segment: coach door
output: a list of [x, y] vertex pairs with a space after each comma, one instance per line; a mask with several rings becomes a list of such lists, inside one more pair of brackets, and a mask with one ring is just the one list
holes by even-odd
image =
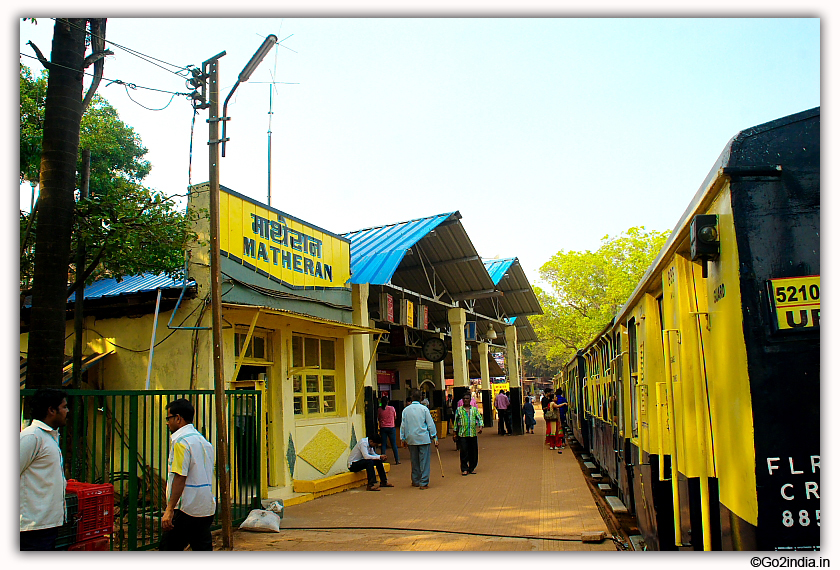
[[[677, 254], [663, 274], [663, 296], [661, 300], [661, 314], [665, 371], [662, 389], [666, 395], [667, 429], [674, 445], [671, 449], [672, 485], [677, 485], [678, 495], [674, 495], [680, 512], [680, 525], [675, 530], [676, 543], [688, 544], [689, 538], [695, 550], [712, 550], [717, 545], [712, 543], [712, 537], [719, 534], [712, 529], [712, 511], [717, 512], [717, 496], [715, 482], [710, 492], [710, 478], [714, 478], [714, 461], [706, 371], [703, 344], [709, 329], [709, 319], [705, 280], [700, 273], [702, 267]], [[715, 515], [715, 527], [719, 526]]]

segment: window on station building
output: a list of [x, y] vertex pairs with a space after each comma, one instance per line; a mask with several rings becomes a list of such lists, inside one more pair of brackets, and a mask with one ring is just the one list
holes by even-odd
[[244, 356], [246, 360], [250, 360], [271, 362], [270, 337], [270, 332], [263, 330], [254, 330], [251, 339], [245, 346], [248, 335], [247, 329], [241, 329], [234, 332], [234, 354], [237, 360], [244, 351]]
[[336, 344], [334, 339], [328, 339], [292, 334], [292, 375], [294, 416], [304, 418], [330, 417], [338, 415], [339, 391], [335, 367], [336, 363]]

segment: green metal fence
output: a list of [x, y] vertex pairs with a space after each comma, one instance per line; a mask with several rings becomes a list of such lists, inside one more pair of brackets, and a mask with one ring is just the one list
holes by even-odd
[[[156, 548], [162, 535], [161, 519], [166, 503], [167, 461], [170, 441], [165, 419], [167, 403], [179, 398], [188, 398], [195, 407], [194, 425], [211, 443], [216, 444], [214, 394], [213, 390], [144, 391], [68, 390], [68, 405], [70, 409], [67, 426], [60, 430], [66, 477], [83, 482], [113, 484], [115, 501], [114, 529], [111, 538], [111, 550], [142, 550]], [[260, 447], [261, 392], [253, 390], [230, 390], [225, 392], [227, 403], [227, 425], [231, 474], [232, 523], [238, 524], [246, 518], [251, 509], [260, 507], [262, 453]], [[20, 390], [22, 417], [24, 397], [33, 394], [35, 389]], [[217, 466], [215, 491], [218, 503], [220, 498]], [[220, 528], [218, 508], [214, 528]]]

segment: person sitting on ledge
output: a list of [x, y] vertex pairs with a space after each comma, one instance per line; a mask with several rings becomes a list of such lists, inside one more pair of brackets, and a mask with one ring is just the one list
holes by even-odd
[[[349, 455], [347, 464], [350, 472], [358, 472], [366, 468], [368, 478], [367, 491], [379, 491], [380, 487], [393, 487], [394, 485], [387, 482], [387, 477], [383, 463], [387, 456], [376, 454], [373, 446], [381, 444], [381, 437], [376, 434], [372, 434], [367, 437], [360, 440], [352, 450]], [[377, 471], [379, 476], [379, 483], [377, 483]]]

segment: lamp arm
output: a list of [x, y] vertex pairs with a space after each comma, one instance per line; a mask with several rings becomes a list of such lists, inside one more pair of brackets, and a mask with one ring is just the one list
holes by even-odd
[[225, 144], [227, 140], [226, 133], [226, 126], [228, 119], [227, 113], [227, 109], [228, 103], [236, 89], [240, 83], [240, 81], [238, 78], [236, 82], [224, 101], [221, 122], [222, 120], [221, 154], [223, 158], [225, 155]]

